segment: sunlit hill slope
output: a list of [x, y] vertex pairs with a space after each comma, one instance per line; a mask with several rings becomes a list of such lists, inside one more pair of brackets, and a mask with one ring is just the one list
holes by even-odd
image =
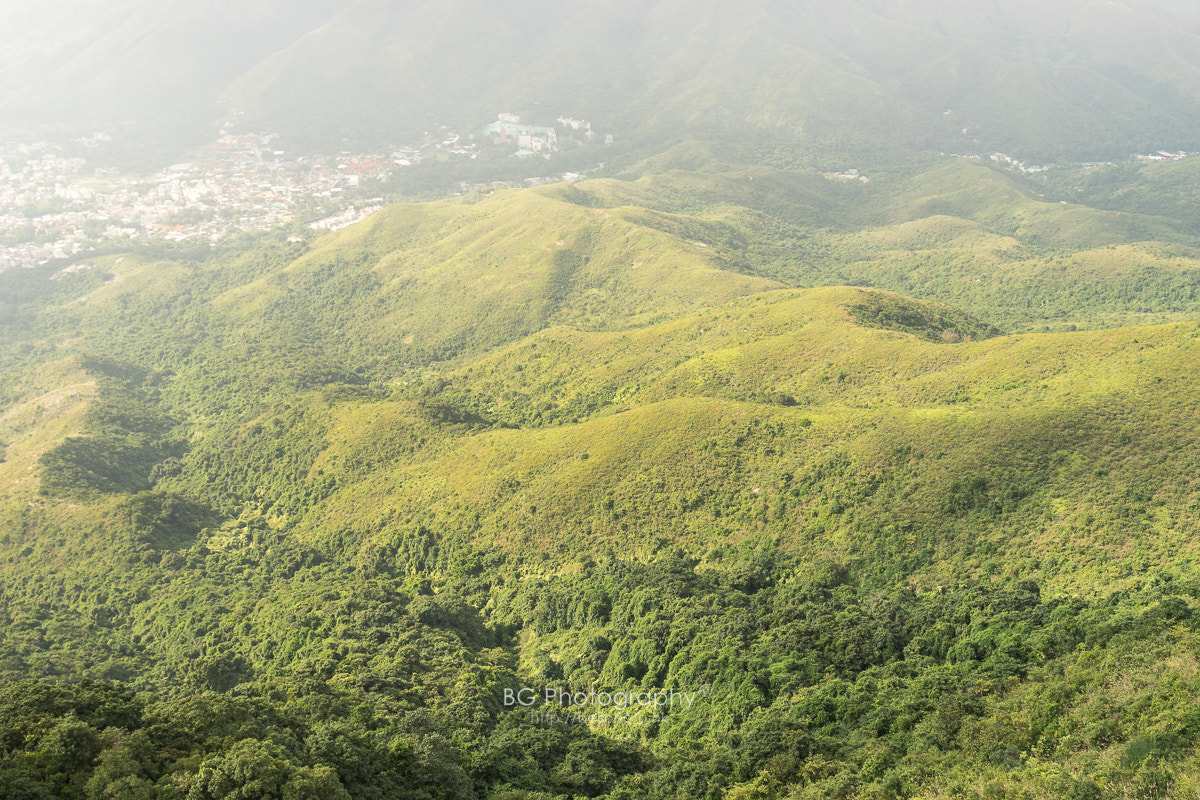
[[[1199, 773], [1195, 745], [1198, 460], [1196, 240], [1185, 220], [1046, 201], [1009, 177], [975, 162], [952, 161], [920, 174], [878, 174], [867, 184], [760, 168], [707, 176], [673, 172], [632, 182], [596, 181], [390, 207], [359, 226], [308, 241], [271, 240], [198, 259], [148, 249], [1, 275], [0, 676], [1, 781], [8, 796], [79, 796], [134, 785], [149, 797], [220, 797], [253, 762], [279, 795], [355, 797], [948, 797], [1012, 791], [1035, 797], [1093, 797], [1163, 784], [1188, 797]], [[498, 699], [527, 684], [628, 691], [705, 689], [704, 702], [633, 725], [636, 709], [582, 726], [536, 721]], [[70, 765], [51, 744], [82, 742]], [[97, 684], [39, 682], [85, 676]]]

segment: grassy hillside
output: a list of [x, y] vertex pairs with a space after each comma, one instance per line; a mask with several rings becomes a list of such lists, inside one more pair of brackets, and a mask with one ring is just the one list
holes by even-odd
[[677, 172], [631, 182], [597, 181], [559, 191], [558, 196], [584, 206], [617, 209], [633, 206], [632, 220], [697, 241], [727, 269], [768, 276], [795, 286], [850, 284], [871, 286], [950, 303], [1010, 330], [1165, 322], [1196, 306], [1195, 242], [1185, 213], [1156, 216], [1046, 201], [1006, 174], [972, 160], [957, 159], [918, 173], [871, 173], [869, 183], [837, 181], [821, 174], [750, 170], [706, 176]]
[[[306, 243], [262, 241], [257, 248], [189, 262], [137, 251], [62, 274], [63, 264], [2, 275], [0, 530], [0, 790], [5, 797], [234, 797], [253, 775], [259, 796], [365, 798], [1195, 797], [1198, 777], [1195, 693], [1197, 448], [1195, 259], [1190, 230], [1169, 215], [1139, 217], [1044, 201], [976, 162], [951, 162], [924, 174], [875, 175], [868, 183], [762, 169], [708, 176], [677, 173], [391, 207], [361, 225]], [[673, 705], [545, 703], [544, 690], [677, 694]]]
[[[1113, 332], [1035, 335], [953, 344], [856, 326], [852, 310], [898, 300], [853, 289], [751, 297], [711, 313], [620, 334], [550, 329], [416, 389], [409, 386], [371, 401], [321, 399], [302, 413], [328, 420], [304, 473], [305, 484], [324, 497], [296, 529], [307, 539], [329, 534], [384, 546], [409, 527], [459, 532], [488, 552], [543, 552], [556, 558], [614, 551], [646, 559], [671, 542], [698, 555], [749, 539], [807, 552], [812, 547], [860, 554], [865, 571], [907, 561], [908, 580], [935, 583], [988, 568], [985, 562], [1019, 564], [1057, 540], [1056, 581], [1074, 588], [1096, 584], [1100, 562], [1104, 581], [1115, 581], [1136, 563], [1121, 532], [1129, 506], [1099, 499], [1128, 480], [1158, 487], [1167, 476], [1188, 474], [1187, 455], [1162, 457], [1160, 449], [1193, 401], [1186, 363], [1197, 342], [1195, 324]], [[1156, 541], [1144, 545], [1181, 568], [1191, 557], [1188, 510], [1196, 488], [1186, 481], [1134, 503]], [[209, 466], [202, 485], [220, 486], [222, 462], [245, 462], [246, 453], [206, 450], [195, 458]], [[1137, 410], [1146, 406], [1174, 408], [1168, 420], [1150, 420]], [[888, 529], [914, 532], [911, 540], [878, 538]], [[1072, 552], [1072, 530], [1088, 539], [1086, 551]], [[1122, 463], [1142, 476], [1134, 479], [1112, 465]], [[282, 501], [267, 494], [268, 514]], [[1150, 511], [1160, 501], [1175, 511]]]
[[1061, 197], [1098, 208], [1128, 213], [1154, 214], [1175, 219], [1194, 230], [1197, 223], [1197, 199], [1195, 187], [1195, 174], [1199, 168], [1193, 159], [1176, 162], [1143, 164], [1139, 163], [1104, 166], [1058, 176], [1049, 183], [1051, 190]]

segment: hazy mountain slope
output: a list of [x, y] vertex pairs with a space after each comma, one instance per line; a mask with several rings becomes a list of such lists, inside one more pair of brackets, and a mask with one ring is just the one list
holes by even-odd
[[505, 109], [548, 123], [561, 113], [582, 117], [624, 142], [655, 150], [681, 137], [883, 158], [914, 149], [976, 152], [1000, 149], [1030, 158], [1123, 156], [1138, 148], [1194, 146], [1195, 98], [1200, 96], [1200, 46], [1195, 31], [1171, 13], [1140, 4], [1066, 0], [1051, 7], [1012, 0], [983, 7], [925, 0], [902, 4], [757, 1], [734, 10], [717, 3], [590, 3], [582, 7], [549, 3], [503, 7], [477, 0], [391, 3], [360, 1], [347, 4], [311, 2], [298, 7], [153, 4], [58, 4], [36, 15], [18, 9], [4, 12], [10, 45], [0, 59], [0, 106], [13, 126], [76, 119], [92, 122], [212, 120], [218, 96], [242, 126], [279, 131], [295, 146], [386, 145], [409, 140], [441, 123], [469, 133]]
[[[344, 4], [324, 25], [273, 54], [232, 83], [222, 97], [233, 111], [246, 113], [246, 125], [271, 127], [296, 141], [312, 145], [348, 139], [356, 143], [397, 143], [439, 124], [459, 124], [468, 119], [481, 127], [496, 115], [487, 98], [501, 100], [500, 91], [520, 64], [544, 45], [548, 24], [563, 12], [548, 3], [526, 3], [507, 7], [467, 0], [443, 3], [412, 1], [400, 3], [373, 1]], [[529, 63], [529, 74], [539, 71]]]
[[222, 86], [266, 55], [308, 33], [341, 4], [328, 0], [306, 0], [302, 2], [208, 3], [166, 3], [137, 0], [97, 3], [80, 0], [54, 0], [45, 3], [7, 5], [0, 13], [0, 108], [4, 109], [5, 127], [19, 131], [45, 121], [66, 126], [105, 125], [130, 121], [168, 126], [191, 142], [210, 135], [217, 112], [214, 102]]
[[1150, 4], [1177, 12], [1191, 14], [1196, 14], [1200, 13], [1200, 5], [1194, 0], [1151, 0]]
[[[287, 105], [304, 85], [309, 105], [341, 108], [323, 125], [342, 134], [379, 129], [380, 106], [410, 109], [395, 125], [479, 125], [500, 107], [548, 119], [561, 112], [586, 117], [627, 139], [687, 136], [723, 140], [802, 142], [827, 148], [878, 150], [882, 141], [895, 148], [1006, 149], [1037, 157], [1077, 153], [1123, 153], [1161, 141], [1182, 142], [1189, 134], [1191, 99], [1200, 91], [1200, 44], [1168, 14], [1141, 6], [1095, 4], [1081, 1], [1057, 5], [1048, 19], [1044, 7], [1011, 2], [980, 11], [930, 1], [905, 5], [756, 3], [733, 11], [722, 6], [661, 2], [646, 8], [617, 3], [591, 4], [585, 9], [549, 8], [527, 21], [492, 20], [492, 6], [459, 10], [496, 33], [490, 37], [475, 27], [444, 28], [426, 6], [394, 13], [404, 18], [365, 22], [376, 7], [362, 4], [252, 73], [229, 94], [254, 119], [289, 129]], [[399, 31], [365, 50], [361, 31]], [[333, 86], [351, 86], [354, 108], [336, 102]], [[372, 91], [381, 103], [361, 103]], [[440, 86], [438, 98], [427, 96], [432, 85]], [[269, 85], [271, 97], [257, 100]]]

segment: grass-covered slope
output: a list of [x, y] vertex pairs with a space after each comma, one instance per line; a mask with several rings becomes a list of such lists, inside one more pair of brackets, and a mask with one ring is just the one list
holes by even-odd
[[[1056, 585], [1079, 587], [1128, 575], [1135, 566], [1122, 520], [1134, 506], [1147, 537], [1139, 547], [1181, 565], [1192, 558], [1188, 512], [1196, 487], [1167, 478], [1188, 473], [1188, 457], [1174, 443], [1196, 387], [1187, 366], [1197, 344], [1195, 325], [1070, 334], [1037, 334], [953, 345], [858, 326], [849, 314], [865, 302], [903, 302], [855, 289], [748, 297], [716, 312], [619, 334], [550, 329], [423, 386], [364, 404], [351, 398], [328, 405], [323, 451], [308, 466], [307, 481], [326, 486], [327, 497], [298, 527], [309, 538], [340, 529], [365, 542], [387, 542], [408, 529], [456, 530], [488, 550], [599, 555], [609, 548], [647, 558], [670, 541], [696, 552], [749, 539], [793, 550], [817, 547], [861, 555], [863, 570], [889, 572], [902, 562], [910, 579], [935, 582], [987, 569], [988, 555], [1003, 553], [1005, 564], [1040, 558], [1054, 541]], [[1076, 553], [1073, 532], [1089, 543]], [[1160, 502], [1175, 511], [1151, 511]]]
[[[981, 165], [954, 163], [926, 176], [884, 176], [865, 184], [774, 172], [603, 181], [389, 209], [362, 225], [307, 243], [277, 243], [196, 262], [133, 253], [96, 259], [91, 270], [4, 273], [0, 444], [0, 787], [4, 797], [234, 797], [253, 775], [260, 796], [362, 798], [1191, 797], [1197, 780], [1196, 666], [1197, 352], [1200, 336], [1189, 299], [1152, 288], [1195, 272], [1189, 234], [1164, 217], [1124, 229], [1089, 209], [1041, 202]], [[659, 709], [504, 704], [522, 689], [689, 694], [692, 702]], [[890, 286], [922, 269], [919, 297], [831, 280], [852, 269]], [[1069, 270], [1090, 270], [1111, 305], [1099, 304]], [[1175, 321], [1133, 327], [1143, 314]], [[1009, 290], [971, 291], [1002, 278]]]
[[1108, 165], [1049, 176], [1050, 191], [1065, 199], [1095, 207], [1129, 214], [1133, 213], [1152, 214], [1175, 219], [1194, 232], [1199, 222], [1196, 176], [1200, 163], [1191, 158], [1179, 161], [1152, 163], [1129, 163]]
[[590, 207], [631, 208], [635, 222], [702, 243], [726, 269], [768, 276], [796, 286], [847, 284], [870, 286], [949, 303], [1009, 330], [1036, 330], [1048, 325], [1061, 329], [1165, 322], [1186, 317], [1197, 308], [1196, 244], [1188, 213], [1154, 215], [1096, 209], [1042, 198], [1009, 175], [973, 160], [957, 159], [914, 174], [871, 174], [869, 183], [835, 181], [819, 174], [753, 170], [710, 175], [676, 172], [631, 182], [599, 181], [557, 191], [562, 198]]

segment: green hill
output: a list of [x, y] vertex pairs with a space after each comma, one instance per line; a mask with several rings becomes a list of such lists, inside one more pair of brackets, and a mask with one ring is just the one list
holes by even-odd
[[[280, 148], [352, 152], [470, 133], [504, 110], [541, 123], [566, 115], [591, 121], [597, 140], [551, 160], [550, 173], [606, 162], [598, 179], [392, 205], [360, 224], [319, 237], [301, 226], [213, 244], [146, 242], [0, 273], [0, 798], [19, 800], [815, 800], [1115, 800], [1200, 797], [1200, 440], [1197, 435], [1200, 263], [1193, 160], [1018, 173], [984, 155], [998, 149], [1028, 161], [1126, 160], [1132, 151], [1197, 149], [1200, 47], [1195, 20], [1143, 2], [692, 2], [487, 3], [476, 0], [189, 4], [58, 0], [0, 11], [0, 134], [61, 140], [106, 126], [143, 160], [174, 159], [217, 129], [281, 133]], [[524, 174], [498, 147], [467, 163], [425, 158], [388, 189], [415, 192]]]
[[[62, 264], [0, 275], [0, 364], [0, 794], [6, 797], [233, 797], [251, 783], [256, 796], [453, 798], [1048, 797], [1189, 796], [1197, 779], [1196, 670], [1196, 352], [1195, 241], [1169, 204], [1155, 217], [1045, 201], [980, 163], [956, 160], [923, 173], [869, 175], [869, 183], [759, 168], [713, 175], [673, 173], [389, 207], [363, 224], [305, 243], [272, 240], [190, 261], [146, 248], [64, 273]], [[576, 707], [544, 702], [547, 687], [590, 698]]]

